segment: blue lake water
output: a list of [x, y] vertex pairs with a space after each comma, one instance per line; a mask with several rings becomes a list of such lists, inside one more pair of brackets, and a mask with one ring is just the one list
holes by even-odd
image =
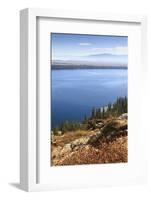
[[51, 101], [52, 111], [52, 128], [58, 125], [62, 122], [67, 120], [70, 121], [82, 121], [85, 115], [89, 116], [93, 107], [101, 107], [106, 105], [110, 102], [114, 102], [118, 96], [127, 96], [127, 79], [128, 73], [127, 69], [74, 69], [76, 70], [70, 69], [63, 69], [59, 70], [52, 70], [52, 97]]

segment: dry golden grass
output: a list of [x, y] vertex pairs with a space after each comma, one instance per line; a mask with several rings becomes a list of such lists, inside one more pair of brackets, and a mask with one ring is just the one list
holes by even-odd
[[64, 135], [60, 136], [54, 136], [54, 144], [56, 144], [58, 146], [64, 146], [64, 145], [73, 141], [77, 139], [78, 139], [83, 136], [87, 136], [93, 134], [94, 132], [94, 134], [99, 130], [97, 129], [93, 131], [84, 130], [80, 130], [73, 132], [66, 132]]
[[51, 164], [54, 166], [72, 165], [89, 164], [96, 164], [115, 163], [128, 162], [128, 147], [127, 124], [127, 120], [119, 119], [110, 119], [110, 118], [104, 121], [104, 125], [103, 129], [87, 130], [81, 130], [72, 132], [68, 132], [61, 136], [53, 136], [53, 139], [51, 147]]
[[88, 164], [93, 164], [112, 163], [116, 163], [127, 162], [128, 160], [127, 138], [127, 137], [128, 136], [121, 136], [123, 137], [116, 138], [114, 141], [110, 142], [105, 142], [96, 147], [89, 145], [84, 146], [78, 149], [78, 150], [65, 155], [61, 158], [57, 160], [53, 160], [56, 161], [52, 164], [55, 165], [69, 165]]

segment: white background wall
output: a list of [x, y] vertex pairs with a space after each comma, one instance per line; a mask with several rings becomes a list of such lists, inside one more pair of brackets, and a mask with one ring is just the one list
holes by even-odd
[[[88, 190], [80, 190], [64, 191], [50, 192], [28, 193], [22, 191], [16, 188], [14, 183], [19, 183], [19, 10], [28, 7], [38, 7], [56, 9], [64, 9], [93, 11], [97, 11], [105, 13], [113, 13], [136, 14], [144, 14], [148, 15], [148, 57], [150, 57], [151, 41], [149, 35], [151, 35], [151, 11], [150, 0], [77, 0], [5, 0], [1, 0], [0, 5], [0, 199], [16, 199], [14, 200], [23, 199], [21, 200], [28, 199], [63, 199], [97, 199], [123, 199], [121, 200], [132, 199], [143, 200], [151, 199], [151, 169], [149, 169], [149, 178], [147, 186], [136, 186], [104, 188]], [[149, 168], [151, 165], [151, 147], [148, 147], [148, 152], [147, 152], [149, 159]], [[150, 102], [151, 98], [150, 93], [146, 99], [146, 102]], [[151, 132], [149, 132], [148, 141], [151, 140]], [[148, 93], [151, 92], [151, 85], [149, 80], [150, 90], [148, 88]], [[151, 70], [149, 69], [148, 73], [150, 78], [151, 78], [150, 74]], [[147, 118], [150, 116], [144, 116], [144, 119]], [[150, 107], [148, 112], [146, 114], [150, 112]], [[149, 67], [151, 62], [149, 61]]]

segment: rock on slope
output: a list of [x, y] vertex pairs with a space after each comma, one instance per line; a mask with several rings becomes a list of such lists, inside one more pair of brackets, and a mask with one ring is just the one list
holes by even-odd
[[[112, 163], [127, 162], [128, 153], [127, 146], [127, 119], [119, 118], [118, 119], [114, 119], [108, 120], [104, 122], [104, 126], [100, 129], [96, 129], [96, 130], [90, 132], [84, 136], [81, 136], [67, 143], [63, 143], [64, 139], [64, 136], [60, 136], [59, 138], [62, 142], [62, 145], [57, 145], [57, 139], [54, 146], [54, 144], [52, 144], [52, 155], [51, 162], [52, 160], [52, 165], [56, 166], [59, 165], [72, 165], [81, 164]], [[71, 133], [66, 133], [69, 134]]]

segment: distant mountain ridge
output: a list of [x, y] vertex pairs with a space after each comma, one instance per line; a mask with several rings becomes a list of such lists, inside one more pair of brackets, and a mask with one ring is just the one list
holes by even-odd
[[114, 57], [122, 57], [120, 56], [124, 57], [123, 56], [126, 57], [128, 56], [126, 55], [124, 55], [120, 54], [122, 55], [116, 54], [106, 53], [102, 53], [100, 54], [91, 54], [87, 56], [90, 57], [100, 57], [104, 56], [109, 57], [107, 56]]
[[52, 59], [51, 64], [54, 69], [65, 68], [94, 68], [92, 67], [101, 68], [109, 67], [112, 68], [114, 67], [119, 68], [126, 68], [127, 66], [128, 60], [128, 56], [126, 55], [117, 55], [105, 53], [103, 54], [93, 54], [85, 56], [80, 56], [73, 60], [53, 60]]

